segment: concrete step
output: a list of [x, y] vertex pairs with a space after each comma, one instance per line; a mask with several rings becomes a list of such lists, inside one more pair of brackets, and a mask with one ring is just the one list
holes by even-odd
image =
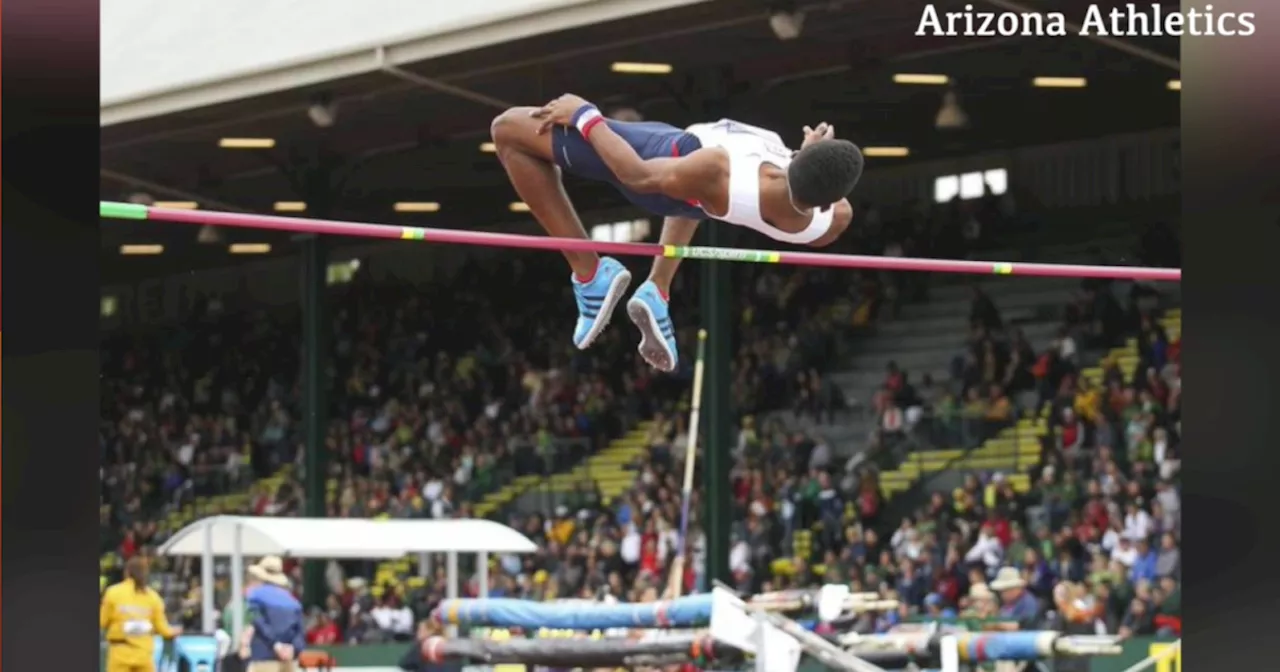
[[[968, 324], [961, 323], [950, 329], [934, 331], [921, 330], [917, 332], [890, 337], [869, 339], [856, 348], [857, 357], [874, 355], [878, 358], [899, 353], [934, 351], [945, 351], [954, 355], [963, 351], [969, 339]], [[1037, 348], [1047, 344], [1056, 334], [1061, 324], [1057, 321], [1041, 321], [1019, 325], [1027, 339]]]
[[[995, 301], [998, 308], [1003, 312], [1024, 309], [1050, 308], [1060, 310], [1069, 296], [1061, 290], [1051, 288], [1049, 289], [1015, 293], [1004, 296]], [[932, 301], [922, 304], [915, 304], [904, 308], [904, 315], [911, 318], [919, 317], [924, 318], [958, 317], [967, 319], [970, 311], [970, 303], [966, 301]]]
[[[1069, 292], [1080, 287], [1080, 280], [1075, 278], [1039, 278], [1017, 277], [997, 277], [983, 280], [979, 285], [985, 293], [999, 303], [999, 298], [1019, 293], [1054, 290]], [[972, 297], [972, 289], [967, 285], [948, 285], [929, 289], [929, 301], [969, 301]]]
[[[923, 332], [936, 332], [956, 330], [963, 332], [968, 331], [968, 311], [964, 315], [922, 316], [913, 316], [908, 305], [901, 317], [892, 321], [876, 325], [873, 333], [865, 338], [866, 342]], [[1038, 311], [1024, 308], [1007, 311], [1001, 310], [1002, 316], [1006, 322], [1013, 323], [1025, 322], [1034, 318]]]
[[[1070, 263], [1070, 259], [1077, 259], [1089, 256], [1091, 247], [1102, 250], [1105, 256], [1112, 257], [1128, 256], [1130, 250], [1138, 240], [1137, 235], [1121, 234], [1096, 238], [1083, 242], [1058, 244], [1043, 246], [1034, 246], [1036, 253], [1035, 261], [1044, 261], [1054, 263]], [[1029, 248], [1002, 248], [975, 252], [971, 257], [976, 260], [989, 260], [993, 261], [1012, 260], [1032, 261], [1032, 259], [1024, 259], [1024, 250]]]
[[952, 358], [962, 353], [962, 346], [950, 348], [914, 351], [881, 353], [871, 352], [856, 356], [850, 359], [848, 365], [848, 371], [873, 372], [883, 378], [886, 365], [893, 360], [900, 368], [910, 372], [912, 381], [918, 381], [925, 371], [944, 371], [944, 377], [940, 379], [935, 377], [935, 381], [947, 379], [947, 374]]
[[[871, 392], [880, 386], [883, 381], [885, 373], [883, 365], [875, 369], [852, 370], [831, 374], [831, 380], [841, 387], [847, 398], [852, 398], [862, 402], [868, 401]], [[935, 381], [945, 381], [949, 379], [948, 361], [942, 365], [929, 368], [907, 368], [913, 381], [922, 380], [925, 375], [929, 375]]]

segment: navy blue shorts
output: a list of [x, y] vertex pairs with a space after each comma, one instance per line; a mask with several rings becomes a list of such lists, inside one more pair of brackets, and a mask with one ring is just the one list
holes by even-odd
[[[611, 184], [633, 204], [655, 215], [703, 219], [707, 216], [698, 206], [658, 194], [640, 194], [625, 188], [599, 156], [591, 145], [574, 127], [554, 126], [552, 134], [552, 147], [557, 165], [566, 172], [585, 179]], [[698, 138], [676, 127], [660, 122], [625, 122], [605, 120], [609, 127], [631, 145], [642, 159], [685, 156], [701, 148]]]

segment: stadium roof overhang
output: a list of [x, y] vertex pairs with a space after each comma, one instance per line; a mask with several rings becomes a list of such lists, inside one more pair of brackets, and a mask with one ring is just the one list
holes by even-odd
[[[104, 71], [100, 125], [112, 126], [349, 78], [531, 37], [699, 3], [709, 0], [500, 0], [483, 3], [426, 3], [415, 0], [386, 0], [374, 8], [355, 3], [303, 1], [264, 3], [253, 0], [223, 0], [214, 12], [156, 12], [147, 0], [104, 7]], [[141, 23], [149, 24], [146, 32], [135, 29]]]
[[[630, 108], [647, 118], [685, 125], [713, 112], [698, 108], [697, 101], [716, 91], [728, 102], [721, 113], [778, 129], [794, 141], [802, 125], [824, 120], [861, 145], [909, 146], [912, 159], [938, 158], [1178, 125], [1179, 98], [1164, 87], [1179, 73], [1154, 59], [1078, 37], [1047, 38], [915, 36], [925, 0], [797, 0], [806, 17], [800, 38], [782, 41], [769, 26], [774, 3], [761, 0], [721, 0], [690, 4], [436, 57], [395, 67], [102, 128], [100, 193], [106, 201], [145, 196], [158, 200], [196, 201], [203, 208], [270, 212], [277, 201], [305, 201], [305, 168], [325, 164], [342, 166], [332, 189], [341, 195], [330, 214], [345, 219], [448, 228], [527, 224], [527, 216], [506, 209], [516, 197], [493, 154], [482, 151], [491, 118], [507, 105], [540, 103], [564, 91], [579, 93], [610, 109]], [[167, 274], [178, 268], [229, 265], [226, 247], [199, 246], [192, 228], [113, 222], [103, 228], [104, 280], [113, 281]], [[966, 132], [943, 132], [934, 127], [944, 87], [897, 85], [894, 73], [937, 73], [947, 75], [972, 123]], [[573, 184], [574, 203], [587, 214], [626, 205], [606, 186]], [[273, 255], [294, 250], [288, 236], [225, 230], [224, 242], [270, 242]], [[149, 259], [125, 259], [114, 252], [125, 242], [161, 242], [167, 254]], [[618, 74], [610, 64], [636, 61], [669, 64], [671, 73], [660, 76]], [[1087, 88], [1045, 89], [1030, 85], [1038, 75], [1087, 76]], [[1140, 52], [1176, 59], [1177, 40], [1127, 40]], [[220, 138], [270, 138], [272, 150], [221, 149]], [[319, 127], [308, 115], [317, 100], [328, 100], [336, 114], [333, 125]], [[391, 207], [401, 201], [440, 203], [436, 213], [403, 214]], [[1083, 15], [1084, 0], [1061, 0], [1052, 9]], [[903, 159], [872, 159], [871, 170]]]

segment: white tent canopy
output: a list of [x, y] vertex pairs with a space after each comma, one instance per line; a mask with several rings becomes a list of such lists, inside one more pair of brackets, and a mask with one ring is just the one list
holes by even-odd
[[[237, 553], [243, 556], [277, 555], [284, 557], [337, 559], [344, 558], [395, 558], [410, 554], [446, 552], [465, 553], [530, 553], [537, 550], [536, 544], [514, 529], [492, 521], [477, 519], [449, 520], [385, 520], [330, 518], [288, 518], [241, 516], [214, 516], [193, 522], [179, 531], [158, 549], [161, 555], [190, 556], [229, 556]], [[235, 540], [237, 528], [241, 531], [238, 548]], [[205, 549], [206, 539], [211, 543], [211, 548]]]
[[[285, 518], [242, 516], [214, 516], [191, 523], [171, 537], [158, 551], [160, 555], [201, 556], [203, 631], [213, 633], [215, 626], [213, 558], [230, 555], [232, 595], [241, 595], [244, 557], [275, 555], [285, 557], [335, 559], [396, 558], [409, 554], [419, 554], [419, 571], [425, 573], [430, 553], [445, 553], [447, 557], [447, 597], [453, 598], [458, 596], [458, 553], [478, 553], [477, 570], [481, 596], [486, 596], [488, 588], [488, 554], [493, 553], [529, 553], [537, 550], [536, 544], [514, 529], [492, 521], [475, 519], [449, 520], [385, 520], [329, 518]], [[233, 610], [232, 641], [238, 641], [243, 627], [243, 610]]]

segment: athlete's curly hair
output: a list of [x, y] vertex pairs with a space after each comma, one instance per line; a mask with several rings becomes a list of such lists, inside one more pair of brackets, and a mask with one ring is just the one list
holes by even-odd
[[811, 207], [824, 207], [841, 200], [851, 193], [861, 176], [865, 160], [859, 148], [851, 142], [843, 139], [826, 139], [812, 144], [800, 150], [793, 159], [788, 169], [788, 180], [792, 197], [798, 204]]

